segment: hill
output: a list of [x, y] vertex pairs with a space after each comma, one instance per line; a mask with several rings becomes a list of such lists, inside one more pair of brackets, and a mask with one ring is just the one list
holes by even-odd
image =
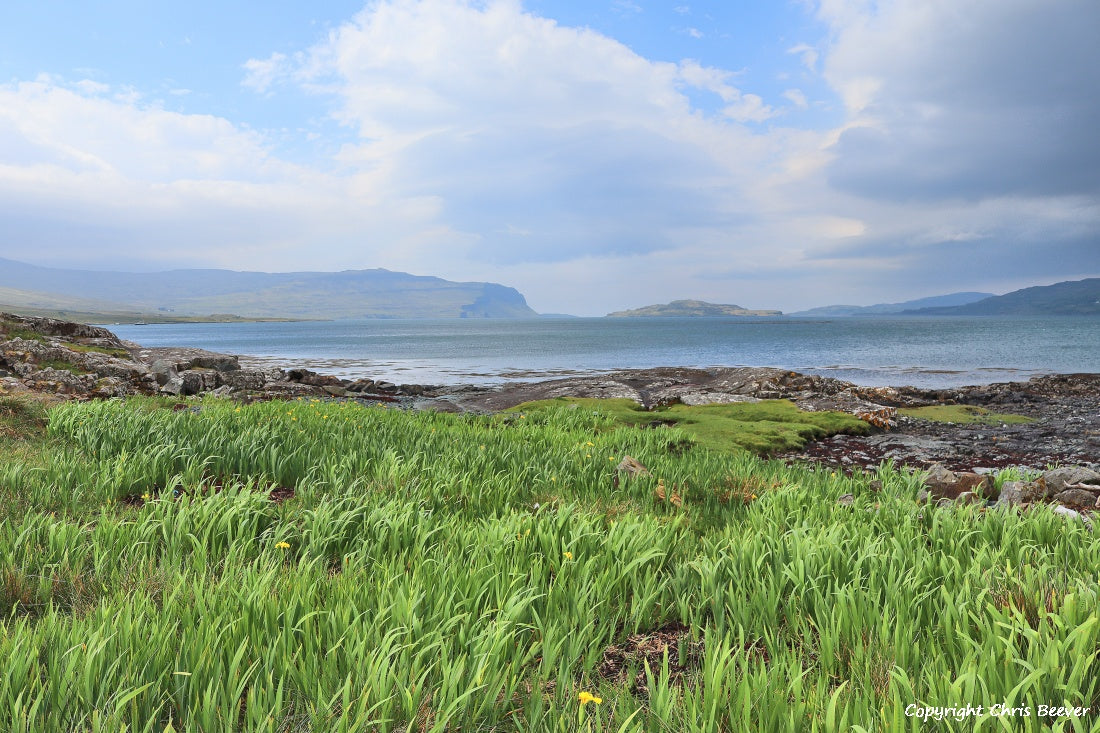
[[951, 307], [923, 308], [904, 312], [908, 315], [1100, 315], [1100, 277], [1073, 281], [1067, 281], [1045, 286], [1029, 287], [998, 296], [993, 296], [970, 304]]
[[158, 314], [167, 321], [217, 313], [257, 319], [282, 318], [315, 319], [366, 318], [457, 318], [536, 317], [521, 292], [496, 283], [460, 282], [381, 269], [284, 273], [244, 272], [213, 269], [186, 269], [146, 273], [93, 271], [42, 267], [0, 258], [0, 290], [0, 302], [20, 311], [54, 312]]
[[774, 310], [756, 310], [746, 309], [739, 305], [727, 304], [714, 304], [697, 300], [678, 300], [665, 304], [652, 305], [636, 309], [620, 311], [609, 313], [608, 317], [715, 317], [742, 316], [773, 316], [782, 315], [782, 311]]
[[964, 305], [994, 296], [990, 293], [974, 292], [959, 292], [945, 295], [929, 297], [896, 303], [884, 303], [867, 306], [843, 305], [829, 305], [792, 313], [787, 315], [801, 317], [834, 317], [899, 314], [905, 311], [926, 308]]

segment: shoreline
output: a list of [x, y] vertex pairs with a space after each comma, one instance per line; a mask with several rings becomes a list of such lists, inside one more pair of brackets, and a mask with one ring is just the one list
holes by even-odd
[[[28, 391], [78, 399], [109, 398], [137, 394], [183, 397], [211, 394], [247, 402], [301, 397], [350, 400], [419, 410], [494, 413], [528, 401], [566, 397], [629, 398], [648, 411], [676, 404], [699, 405], [786, 399], [808, 411], [833, 410], [855, 415], [876, 428], [872, 436], [836, 436], [808, 444], [804, 450], [776, 457], [850, 470], [869, 468], [885, 460], [923, 468], [938, 462], [958, 470], [1018, 467], [1041, 469], [1052, 464], [1098, 465], [1100, 458], [1100, 373], [1046, 374], [1028, 379], [932, 389], [908, 386], [868, 386], [830, 377], [768, 367], [658, 367], [627, 370], [576, 371], [565, 376], [532, 370], [512, 373], [517, 378], [536, 376], [542, 379], [495, 384], [403, 384], [368, 378], [349, 380], [300, 366], [249, 366], [249, 358], [191, 348], [149, 347], [122, 341], [108, 329], [48, 319], [0, 314], [0, 392]], [[991, 413], [1023, 416], [1028, 423], [960, 424], [905, 415], [904, 409], [965, 405]]]

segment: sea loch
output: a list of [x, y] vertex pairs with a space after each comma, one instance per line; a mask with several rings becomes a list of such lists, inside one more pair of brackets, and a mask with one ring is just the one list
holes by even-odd
[[147, 346], [193, 346], [252, 357], [244, 362], [303, 366], [345, 377], [367, 376], [399, 383], [448, 384], [488, 384], [617, 369], [665, 366], [772, 366], [844, 379], [866, 385], [910, 385], [929, 388], [1023, 380], [1040, 373], [1100, 372], [1100, 318], [882, 317], [820, 319], [780, 318], [557, 318], [513, 320], [381, 320], [269, 323], [108, 325], [120, 336]]

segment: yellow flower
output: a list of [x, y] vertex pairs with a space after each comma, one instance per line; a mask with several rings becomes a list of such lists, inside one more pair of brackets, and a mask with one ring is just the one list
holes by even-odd
[[590, 702], [597, 704], [597, 705], [602, 704], [602, 698], [597, 697], [586, 691], [583, 691], [579, 693], [578, 697], [581, 707]]
[[282, 541], [277, 543], [276, 543], [275, 547], [278, 549], [289, 549], [290, 547], [289, 543], [285, 542], [286, 541]]
[[615, 457], [609, 455], [608, 460], [613, 462], [615, 459]]
[[590, 447], [594, 446], [594, 443], [590, 441], [587, 441], [585, 445]]
[[570, 552], [566, 551], [564, 552], [563, 553], [563, 557], [567, 560], [572, 560], [574, 555]]

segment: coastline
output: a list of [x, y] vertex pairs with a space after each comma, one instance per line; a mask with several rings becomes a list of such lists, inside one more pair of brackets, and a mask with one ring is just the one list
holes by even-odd
[[[630, 399], [648, 411], [676, 404], [699, 405], [787, 399], [805, 411], [833, 410], [855, 415], [874, 427], [872, 436], [840, 435], [809, 443], [804, 450], [776, 457], [847, 470], [869, 469], [886, 460], [922, 469], [937, 462], [958, 470], [991, 470], [1012, 467], [1039, 469], [1056, 464], [1097, 466], [1100, 459], [1100, 373], [1040, 375], [1026, 380], [933, 389], [908, 386], [868, 386], [828, 377], [769, 367], [657, 367], [637, 369], [513, 373], [516, 381], [503, 384], [402, 384], [368, 378], [348, 379], [298, 366], [189, 348], [147, 347], [121, 340], [107, 329], [55, 320], [2, 314], [0, 341], [0, 391], [33, 391], [63, 398], [90, 399], [145, 394], [182, 398], [210, 394], [246, 402], [303, 397], [387, 404], [409, 409], [479, 413], [498, 412], [528, 401], [565, 397]], [[1028, 422], [962, 423], [911, 416], [904, 411], [934, 406], [967, 406], [990, 413], [1021, 416]]]

